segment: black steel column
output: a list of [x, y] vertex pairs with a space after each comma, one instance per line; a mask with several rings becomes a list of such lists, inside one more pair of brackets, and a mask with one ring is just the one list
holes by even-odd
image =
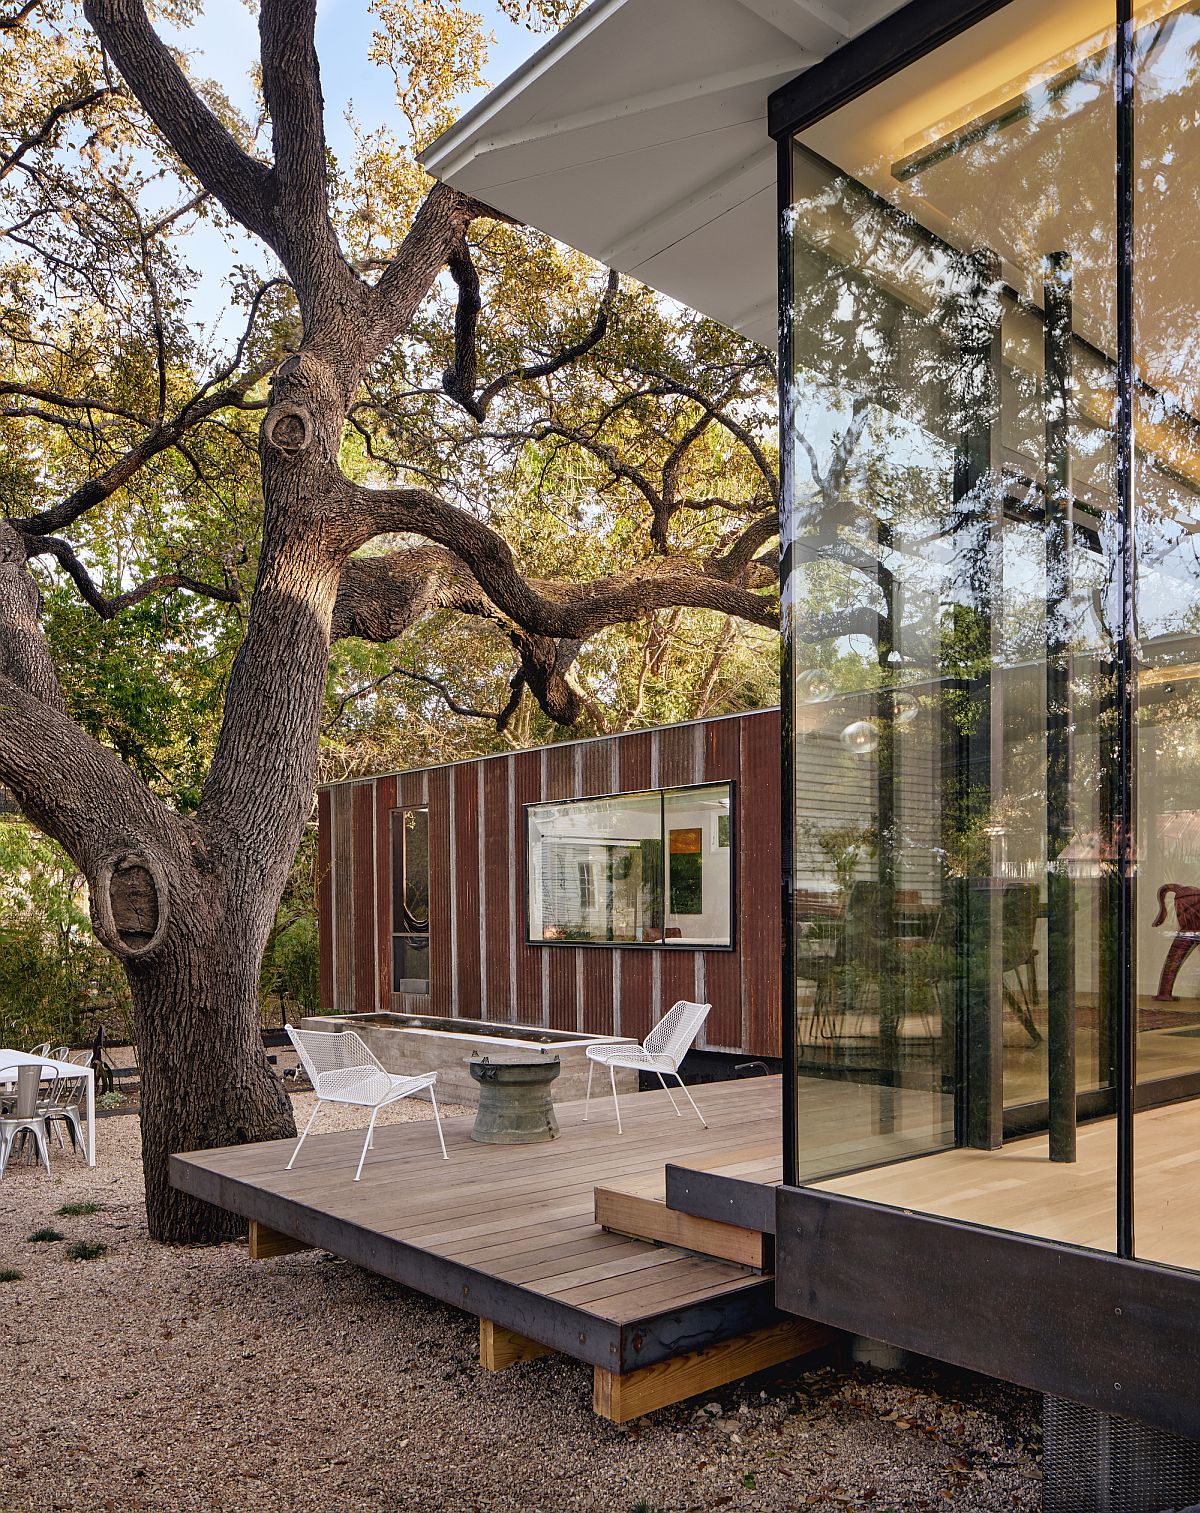
[[894, 670], [892, 656], [896, 647], [899, 605], [897, 584], [885, 560], [892, 550], [894, 539], [891, 523], [877, 518], [877, 584], [884, 607], [877, 620], [876, 655], [882, 681], [874, 699], [874, 715], [879, 737], [876, 755], [877, 903], [874, 911], [878, 934], [876, 949], [880, 1071], [876, 1126], [878, 1133], [892, 1134], [896, 1127], [896, 1087], [901, 1083], [900, 1027], [905, 1008], [906, 985], [902, 973], [896, 902], [896, 859], [899, 843], [896, 809], [897, 788]]
[[777, 173], [779, 309], [778, 339], [781, 628], [782, 646], [781, 677], [781, 990], [782, 994], [781, 1019], [783, 1071], [783, 1182], [795, 1186], [798, 1172], [797, 1084], [797, 1017], [795, 963], [794, 851], [795, 847], [794, 696], [795, 667], [791, 610], [791, 575], [793, 568], [792, 509], [794, 482], [792, 433], [793, 429], [793, 283], [791, 226], [792, 206], [792, 140], [787, 134], [777, 140]]
[[1137, 1022], [1135, 909], [1136, 681], [1136, 546], [1134, 524], [1134, 331], [1133, 327], [1135, 42], [1130, 0], [1117, 0], [1116, 89], [1116, 192], [1117, 326], [1115, 476], [1116, 525], [1112, 632], [1115, 640], [1113, 804], [1113, 823], [1109, 921], [1114, 933], [1112, 985], [1116, 1023], [1117, 1191], [1117, 1252], [1122, 1258], [1134, 1255], [1134, 1127]]
[[1076, 1152], [1075, 888], [1062, 857], [1074, 831], [1072, 753], [1074, 717], [1071, 680], [1072, 551], [1070, 425], [1072, 381], [1072, 276], [1069, 255], [1059, 252], [1047, 256], [1043, 286], [1044, 330], [1046, 632], [1047, 1020], [1049, 1151], [1051, 1161], [1073, 1162]]

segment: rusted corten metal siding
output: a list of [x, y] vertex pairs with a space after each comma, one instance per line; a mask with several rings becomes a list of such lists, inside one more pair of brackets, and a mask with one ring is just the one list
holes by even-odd
[[[661, 1013], [680, 997], [712, 1002], [704, 1046], [776, 1057], [780, 1054], [780, 715], [775, 709], [336, 784], [319, 794], [319, 910], [322, 1004], [341, 1013], [389, 1009], [534, 1024], [563, 1029], [644, 1037]], [[526, 943], [524, 806], [543, 800], [649, 790], [718, 781], [734, 783], [734, 949], [630, 948]], [[399, 806], [423, 806], [429, 809], [430, 877], [430, 990], [428, 996], [391, 993], [391, 811]]]

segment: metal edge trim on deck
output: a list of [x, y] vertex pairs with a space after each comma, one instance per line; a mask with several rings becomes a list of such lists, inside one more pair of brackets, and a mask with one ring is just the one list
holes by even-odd
[[712, 1296], [674, 1312], [649, 1316], [623, 1325], [619, 1369], [622, 1374], [712, 1346], [787, 1320], [791, 1317], [775, 1307], [774, 1277], [763, 1277], [723, 1294]]
[[572, 1358], [613, 1370], [621, 1356], [621, 1325], [545, 1296], [358, 1223], [188, 1161], [185, 1156], [174, 1155], [169, 1164], [172, 1185], [218, 1207], [265, 1224], [275, 1230], [467, 1312], [485, 1318]]
[[1200, 1437], [1200, 1278], [1181, 1270], [830, 1192], [781, 1186], [776, 1189], [779, 1214], [777, 1302], [791, 1313], [992, 1376], [1146, 1423], [1187, 1438]]
[[666, 1167], [666, 1204], [668, 1208], [696, 1217], [727, 1223], [773, 1235], [776, 1229], [775, 1185], [685, 1166], [668, 1163]]

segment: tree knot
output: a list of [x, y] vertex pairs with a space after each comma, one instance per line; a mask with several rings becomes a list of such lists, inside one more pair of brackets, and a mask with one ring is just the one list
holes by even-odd
[[297, 406], [288, 404], [277, 404], [270, 409], [264, 423], [264, 435], [268, 444], [284, 455], [293, 456], [305, 452], [311, 443], [313, 431], [307, 413]]
[[115, 853], [100, 863], [91, 887], [91, 916], [96, 936], [106, 948], [121, 959], [132, 960], [148, 957], [163, 943], [170, 915], [169, 888], [165, 870], [156, 858], [139, 850]]

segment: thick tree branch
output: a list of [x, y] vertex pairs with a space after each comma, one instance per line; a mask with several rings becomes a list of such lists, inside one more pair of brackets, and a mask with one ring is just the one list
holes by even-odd
[[332, 640], [353, 636], [380, 644], [400, 636], [430, 612], [450, 608], [479, 616], [498, 616], [465, 563], [452, 552], [436, 547], [423, 546], [405, 549], [377, 557], [355, 557], [346, 563], [341, 576], [333, 615]]
[[90, 736], [59, 707], [46, 702], [0, 670], [0, 781], [15, 794], [23, 812], [40, 828], [60, 842], [88, 879], [94, 879], [103, 861], [124, 846], [152, 844], [175, 853], [200, 845], [199, 833], [167, 807], [117, 755]]
[[[316, 0], [262, 0], [259, 17], [260, 51], [264, 95], [271, 122], [274, 163], [271, 179], [276, 195], [275, 218], [279, 226], [280, 254], [293, 280], [309, 340], [329, 341], [323, 326], [340, 326], [342, 337], [357, 337], [370, 291], [343, 256], [329, 213], [327, 153], [319, 62], [315, 45]], [[341, 327], [341, 317], [350, 316], [352, 328]]]
[[0, 677], [18, 685], [41, 704], [60, 711], [65, 710], [65, 700], [40, 624], [41, 601], [37, 586], [28, 569], [25, 543], [8, 522], [0, 517]]
[[493, 401], [502, 393], [516, 384], [551, 376], [579, 359], [599, 344], [606, 333], [619, 289], [619, 273], [610, 270], [604, 295], [591, 328], [579, 341], [564, 346], [550, 358], [510, 370], [498, 376], [477, 393], [477, 324], [481, 306], [479, 278], [465, 240], [449, 256], [448, 267], [458, 287], [459, 295], [456, 311], [454, 366], [446, 371], [442, 380], [444, 392], [477, 421], [483, 422]]
[[[446, 549], [470, 573], [489, 604], [526, 635], [579, 641], [603, 628], [636, 619], [654, 610], [674, 606], [712, 609], [768, 626], [778, 623], [773, 601], [724, 577], [707, 564], [680, 557], [641, 564], [626, 571], [581, 582], [531, 580], [521, 575], [506, 540], [474, 516], [444, 501], [428, 490], [367, 491], [348, 485], [374, 523], [370, 534], [413, 532]], [[396, 556], [406, 590], [412, 582], [410, 553], [401, 553], [377, 558], [357, 559], [347, 565], [347, 574], [370, 563], [368, 571], [385, 582]]]
[[368, 329], [364, 346], [364, 360], [368, 365], [386, 351], [396, 339], [408, 329], [415, 314], [456, 247], [461, 244], [467, 228], [475, 218], [508, 219], [439, 182], [429, 191], [400, 247], [370, 292]]
[[244, 226], [283, 256], [281, 231], [276, 212], [275, 188], [268, 169], [244, 152], [227, 129], [199, 99], [173, 55], [151, 27], [142, 0], [84, 0], [85, 15], [132, 90], [179, 157], [201, 183]]
[[208, 583], [179, 571], [154, 576], [132, 589], [111, 597], [103, 594], [69, 544], [60, 538], [45, 536], [32, 539], [28, 546], [30, 556], [52, 555], [71, 578], [85, 602], [104, 620], [112, 619], [122, 611], [157, 593], [176, 588], [182, 588], [206, 598], [225, 603], [240, 603], [241, 595], [239, 589]]
[[27, 0], [27, 3], [14, 12], [0, 14], [0, 31], [14, 29], [21, 27], [41, 4], [41, 0]]

